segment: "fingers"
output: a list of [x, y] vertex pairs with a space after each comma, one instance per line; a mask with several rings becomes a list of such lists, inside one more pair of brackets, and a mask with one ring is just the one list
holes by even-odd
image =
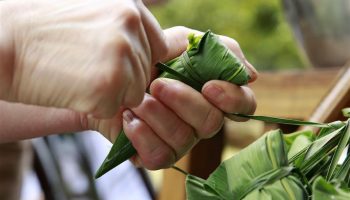
[[233, 39], [226, 36], [220, 36], [220, 40], [233, 52], [235, 53], [235, 54], [247, 68], [249, 74], [251, 78], [248, 82], [252, 82], [256, 80], [258, 76], [258, 72], [257, 71], [253, 66], [253, 65], [249, 63], [247, 59], [245, 57], [240, 47], [238, 42]]
[[182, 26], [177, 26], [164, 30], [165, 39], [167, 40], [168, 50], [166, 57], [161, 61], [165, 62], [170, 60], [182, 54], [186, 49], [188, 44], [188, 40], [187, 38], [189, 34], [194, 32], [200, 34], [202, 34], [202, 32], [184, 27]]
[[[202, 94], [214, 105], [226, 113], [236, 113], [249, 114], [253, 114], [256, 108], [256, 103], [254, 94], [250, 88], [245, 86], [240, 87], [229, 83], [224, 81], [213, 80], [208, 82], [203, 86], [202, 90]], [[246, 119], [238, 118], [231, 118], [237, 121], [246, 121]]]
[[195, 136], [193, 128], [180, 118], [174, 112], [164, 105], [158, 100], [152, 96], [147, 94], [144, 99], [141, 105], [136, 108], [132, 109], [133, 113], [134, 113], [146, 123], [150, 126], [153, 131], [166, 143], [172, 148], [175, 153], [175, 158], [180, 158], [197, 142], [197, 138]]
[[215, 107], [211, 104], [199, 93], [189, 86], [181, 82], [175, 80], [162, 78], [163, 79], [158, 79], [152, 82], [150, 89], [152, 95], [159, 100], [174, 112], [182, 119], [194, 128], [198, 138], [208, 138], [213, 136], [221, 127], [223, 123], [223, 113], [219, 109]]
[[123, 124], [124, 130], [127, 136], [130, 140], [137, 151], [141, 161], [140, 161], [143, 166], [151, 170], [156, 169], [169, 167], [173, 163], [176, 161], [175, 152], [165, 142], [160, 139], [146, 123], [137, 117], [136, 117], [134, 113], [129, 110], [125, 110], [123, 114]]

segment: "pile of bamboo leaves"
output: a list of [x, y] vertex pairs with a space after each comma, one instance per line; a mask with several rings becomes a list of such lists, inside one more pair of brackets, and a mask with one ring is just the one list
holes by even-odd
[[[295, 199], [330, 200], [328, 199], [346, 200], [350, 199], [350, 152], [347, 147], [350, 141], [350, 119], [344, 122], [338, 121], [328, 124], [320, 124], [281, 119], [265, 117], [259, 116], [259, 120], [300, 125], [310, 125], [322, 127], [317, 134], [309, 130], [296, 132], [289, 134], [284, 134], [279, 130], [275, 130], [268, 132], [256, 141], [229, 159], [225, 161], [211, 174], [207, 180], [188, 174], [186, 174], [186, 191], [188, 200], [200, 200], [204, 199], [219, 200], [246, 200]], [[350, 117], [350, 109], [344, 109], [344, 115]]]

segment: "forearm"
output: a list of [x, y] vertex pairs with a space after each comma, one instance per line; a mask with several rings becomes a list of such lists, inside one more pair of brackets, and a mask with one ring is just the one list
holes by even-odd
[[35, 106], [27, 105], [16, 103], [11, 103], [3, 101], [0, 101], [0, 143], [14, 141], [16, 140], [25, 139], [53, 134], [61, 133], [78, 131], [82, 130], [79, 114], [70, 110], [62, 109], [50, 108]]

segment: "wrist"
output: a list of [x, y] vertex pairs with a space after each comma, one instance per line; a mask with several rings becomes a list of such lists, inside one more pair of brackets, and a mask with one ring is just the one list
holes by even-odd
[[7, 1], [2, 1], [0, 4], [0, 99], [4, 99], [4, 100], [8, 99], [10, 91], [13, 76], [14, 64], [14, 54], [13, 41], [11, 32], [10, 19], [11, 16], [9, 7]]

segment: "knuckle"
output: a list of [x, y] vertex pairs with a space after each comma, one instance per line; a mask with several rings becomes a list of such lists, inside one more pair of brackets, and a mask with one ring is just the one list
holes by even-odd
[[126, 7], [122, 13], [122, 15], [124, 19], [124, 25], [129, 28], [136, 27], [136, 25], [138, 25], [142, 22], [141, 15], [140, 11], [135, 7], [128, 6], [130, 7]]
[[106, 34], [107, 36], [103, 38], [99, 41], [98, 51], [96, 51], [100, 57], [102, 63], [108, 63], [114, 66], [111, 67], [115, 67], [116, 64], [123, 64], [121, 63], [116, 63], [116, 61], [120, 61], [126, 56], [131, 54], [132, 52], [132, 46], [130, 40], [127, 35], [122, 33], [115, 30], [106, 30]]
[[144, 110], [144, 112], [152, 113], [153, 111], [157, 109], [158, 101], [156, 99], [149, 96], [146, 97], [148, 98], [144, 98], [142, 103], [142, 107]]
[[187, 34], [191, 32], [191, 29], [188, 28], [184, 26], [174, 26], [173, 29], [178, 31], [179, 32], [183, 34]]
[[203, 122], [202, 121], [202, 125], [198, 131], [199, 137], [204, 138], [209, 138], [213, 136], [219, 131], [223, 124], [223, 122], [224, 116], [222, 112], [217, 109], [213, 107], [208, 111], [208, 112]]
[[240, 49], [240, 45], [236, 40], [232, 39], [231, 40], [232, 46], [237, 49]]
[[[185, 123], [180, 123], [182, 124], [178, 124], [173, 132], [171, 139], [173, 141], [174, 145], [180, 147], [180, 149], [184, 149], [185, 151], [196, 142], [196, 138], [194, 134], [194, 129], [193, 131], [192, 127]], [[182, 154], [182, 153], [183, 152], [179, 153]]]

